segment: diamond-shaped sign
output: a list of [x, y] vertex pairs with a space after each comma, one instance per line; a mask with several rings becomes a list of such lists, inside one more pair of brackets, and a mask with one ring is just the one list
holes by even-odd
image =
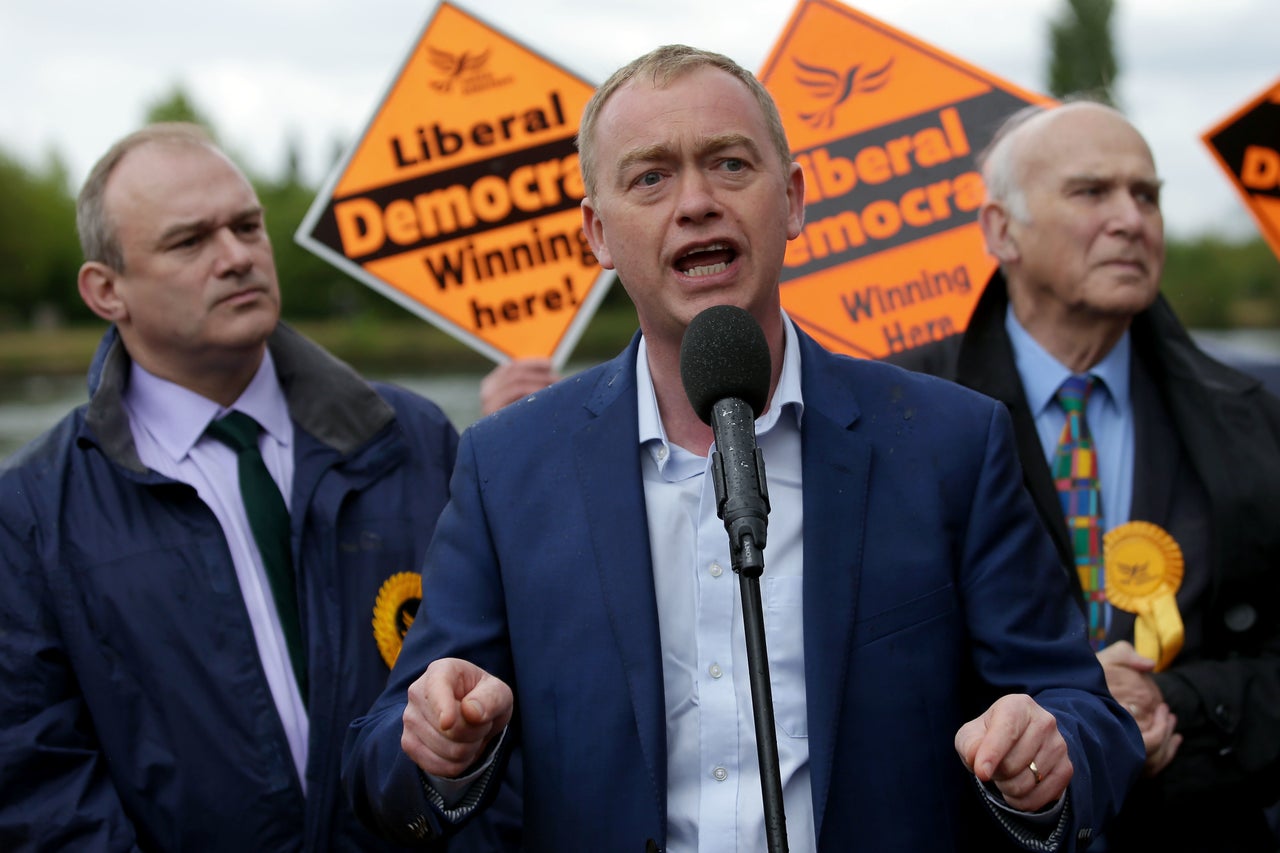
[[801, 0], [759, 75], [779, 105], [793, 151], [806, 177], [806, 223], [802, 234], [789, 244], [783, 273], [782, 303], [791, 317], [828, 348], [860, 356], [881, 357], [962, 331], [994, 263], [985, 250], [975, 215], [985, 192], [974, 160], [1006, 116], [1031, 103], [1052, 103], [1051, 99], [1025, 91], [864, 14], [830, 0]]
[[579, 204], [584, 194], [574, 141], [581, 113], [595, 87], [450, 3], [439, 3], [363, 134], [320, 193], [294, 237], [303, 246], [495, 360], [545, 355], [561, 366], [605, 292], [608, 280], [582, 234]]
[[1202, 138], [1221, 167], [1227, 172], [1273, 252], [1280, 258], [1280, 79], [1216, 126], [1203, 134]]

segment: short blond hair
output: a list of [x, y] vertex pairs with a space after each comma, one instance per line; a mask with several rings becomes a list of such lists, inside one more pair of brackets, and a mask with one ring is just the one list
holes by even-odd
[[584, 110], [577, 137], [580, 166], [587, 195], [594, 195], [596, 184], [596, 166], [594, 158], [594, 134], [599, 115], [608, 99], [627, 83], [640, 76], [649, 77], [655, 87], [662, 88], [681, 76], [702, 67], [710, 66], [726, 72], [744, 83], [759, 104], [773, 144], [784, 167], [789, 166], [793, 159], [779, 112], [773, 98], [752, 73], [724, 55], [678, 44], [662, 46], [636, 59], [613, 73], [594, 93]]

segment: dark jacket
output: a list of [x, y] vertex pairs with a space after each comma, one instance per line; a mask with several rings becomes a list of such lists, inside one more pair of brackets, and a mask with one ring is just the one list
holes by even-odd
[[265, 678], [227, 544], [218, 521], [193, 488], [160, 476], [140, 463], [120, 400], [129, 373], [129, 357], [110, 331], [90, 376], [92, 399], [9, 460], [0, 477], [0, 849], [267, 851], [388, 849], [358, 824], [339, 788], [339, 754], [347, 725], [378, 697], [388, 675], [371, 627], [378, 590], [395, 573], [417, 571], [448, 491], [458, 433], [436, 405], [399, 388], [364, 383], [351, 369], [282, 325], [269, 344], [295, 427], [292, 537], [309, 671], [310, 738], [305, 797]]
[[[1187, 577], [1199, 573], [1205, 584], [1194, 612], [1183, 612], [1188, 626], [1187, 644], [1169, 669], [1155, 676], [1185, 739], [1171, 765], [1155, 778], [1139, 782], [1108, 837], [1116, 850], [1210, 850], [1273, 850], [1277, 844], [1264, 827], [1260, 808], [1280, 795], [1280, 402], [1254, 380], [1210, 358], [1195, 345], [1162, 297], [1149, 309], [1136, 316], [1131, 327], [1136, 433], [1133, 519], [1149, 521], [1203, 543], [1198, 561], [1187, 551]], [[1013, 419], [1026, 482], [1067, 566], [1074, 564], [1065, 523], [1004, 326], [1008, 297], [1004, 278], [997, 271], [980, 299], [965, 333], [890, 358], [898, 364], [949, 378], [1005, 402]], [[1171, 435], [1167, 454], [1152, 452], [1160, 432]], [[1199, 505], [1194, 517], [1188, 517], [1186, 505]], [[1079, 592], [1075, 571], [1067, 572]]]
[[[1054, 841], [1027, 849], [1076, 850], [1111, 816], [1141, 768], [1141, 740], [1132, 718], [1109, 696], [1101, 670], [1084, 640], [1084, 623], [1054, 565], [1053, 549], [1022, 485], [1007, 414], [993, 401], [953, 385], [879, 364], [830, 354], [801, 331], [803, 576], [767, 568], [761, 596], [767, 620], [795, 620], [803, 625], [803, 652], [770, 647], [770, 667], [795, 666], [804, 673], [804, 711], [793, 694], [772, 688], [779, 737], [805, 737], [816, 846], [819, 851], [1000, 851], [1054, 832]], [[494, 767], [513, 745], [523, 748], [525, 850], [632, 852], [667, 844], [668, 752], [663, 660], [638, 429], [637, 337], [622, 355], [489, 416], [463, 434], [449, 499], [422, 574], [428, 593], [383, 697], [349, 732], [343, 775], [361, 813], [406, 842], [451, 833], [473, 803], [447, 809], [423, 790], [419, 772], [400, 747], [407, 687], [428, 662], [443, 657], [466, 658], [513, 687], [516, 713]], [[1075, 770], [1061, 822], [1029, 830], [987, 801], [953, 750], [956, 731], [1006, 693], [1028, 693], [1057, 718]]]

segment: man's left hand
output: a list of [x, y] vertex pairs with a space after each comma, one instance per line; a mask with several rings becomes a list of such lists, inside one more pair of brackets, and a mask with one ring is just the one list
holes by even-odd
[[1066, 743], [1059, 731], [1055, 717], [1026, 694], [1012, 694], [1000, 698], [981, 716], [965, 724], [955, 735], [955, 748], [965, 765], [980, 781], [993, 783], [1011, 808], [1026, 812], [1035, 812], [1056, 802], [1066, 790], [1074, 774]]

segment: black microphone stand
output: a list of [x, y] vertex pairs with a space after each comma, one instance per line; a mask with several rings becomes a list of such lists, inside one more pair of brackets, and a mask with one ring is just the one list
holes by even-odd
[[[788, 849], [782, 789], [759, 579], [763, 571], [769, 507], [763, 455], [755, 442], [754, 417], [751, 407], [741, 399], [725, 398], [713, 404], [711, 422], [717, 448], [712, 460], [712, 471], [719, 517], [723, 519], [728, 534], [732, 568], [739, 578], [764, 812], [766, 836], [770, 853], [785, 853]], [[732, 462], [727, 463], [722, 447], [729, 451]], [[730, 448], [734, 442], [742, 442], [743, 446]]]

